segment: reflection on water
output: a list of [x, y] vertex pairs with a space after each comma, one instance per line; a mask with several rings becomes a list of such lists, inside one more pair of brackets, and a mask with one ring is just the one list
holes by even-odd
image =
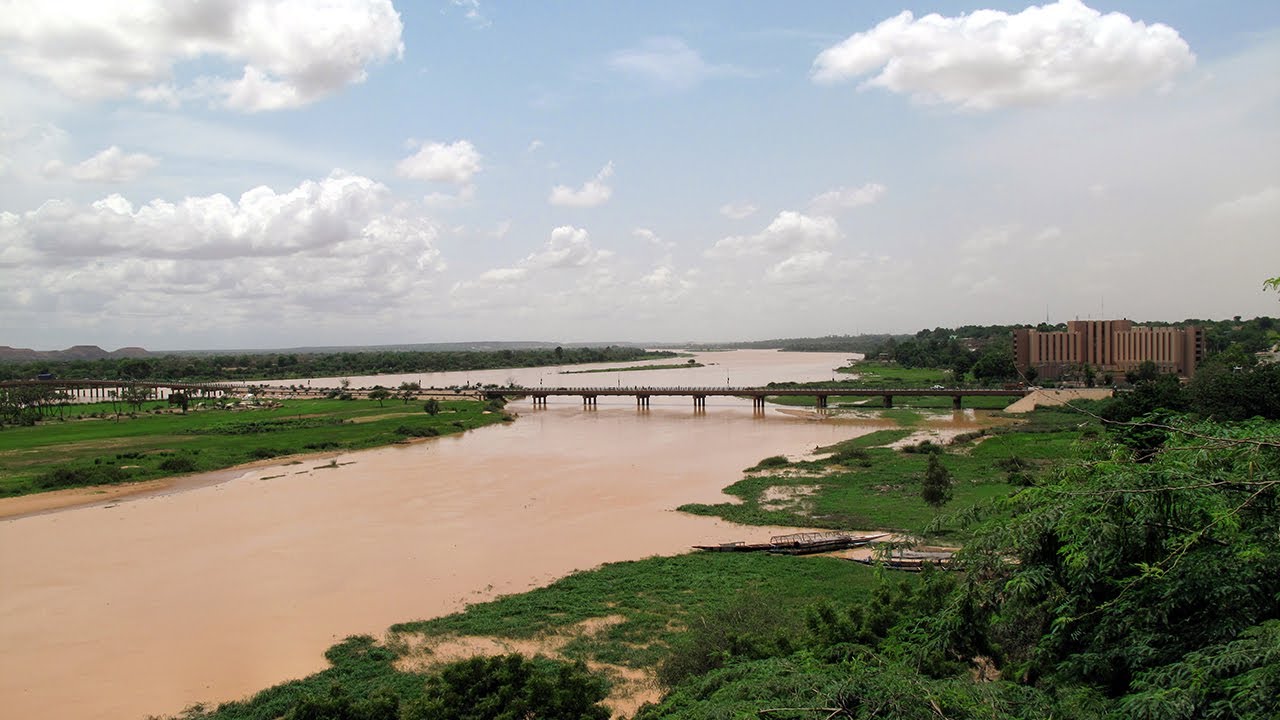
[[[706, 411], [696, 412], [688, 398], [655, 398], [644, 412], [625, 397], [606, 399], [590, 411], [568, 398], [534, 411], [528, 402], [514, 404], [519, 420], [452, 437], [336, 456], [338, 468], [327, 468], [328, 459], [254, 469], [231, 481], [104, 507], [88, 507], [0, 522], [0, 697], [11, 717], [131, 717], [175, 712], [193, 701], [223, 701], [323, 668], [322, 650], [350, 633], [380, 633], [393, 622], [439, 615], [500, 593], [518, 592], [601, 563], [683, 551], [693, 544], [768, 538], [771, 529], [740, 529], [717, 520], [672, 512], [682, 502], [719, 502], [722, 488], [764, 456], [810, 452], [815, 447], [888, 426], [873, 416], [847, 417], [773, 408], [754, 415], [747, 400], [710, 397]], [[845, 356], [753, 352], [710, 355], [745, 384], [763, 382], [769, 361], [799, 380], [825, 374]], [[971, 426], [974, 416], [964, 411], [951, 422]], [[696, 377], [670, 381], [695, 385]]]

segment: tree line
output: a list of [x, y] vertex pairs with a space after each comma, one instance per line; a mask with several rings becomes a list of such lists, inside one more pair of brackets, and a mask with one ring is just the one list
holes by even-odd
[[0, 364], [0, 380], [29, 379], [46, 376], [63, 379], [85, 379], [192, 382], [270, 380], [331, 376], [422, 373], [631, 361], [676, 357], [673, 351], [648, 351], [636, 347], [612, 346], [533, 349], [507, 349], [491, 351], [377, 351], [304, 354], [300, 353], [224, 354], [201, 355], [169, 354], [144, 358], [28, 362]]
[[[1028, 328], [1042, 332], [1065, 331], [1067, 325], [1042, 323], [1038, 325], [983, 326], [971, 325], [949, 328], [922, 329], [912, 337], [905, 339], [890, 337], [870, 351], [867, 357], [889, 360], [908, 368], [933, 368], [949, 370], [959, 379], [970, 373], [977, 381], [1034, 380], [1034, 376], [1026, 378], [1020, 376], [1015, 366], [1011, 338], [1015, 329]], [[1280, 341], [1280, 320], [1265, 316], [1243, 321], [1239, 316], [1221, 321], [1190, 319], [1177, 323], [1145, 323], [1152, 326], [1195, 325], [1204, 328], [1207, 355], [1228, 353], [1235, 357], [1244, 356], [1266, 350]], [[1091, 385], [1099, 378], [1085, 366], [1079, 371], [1080, 379]]]

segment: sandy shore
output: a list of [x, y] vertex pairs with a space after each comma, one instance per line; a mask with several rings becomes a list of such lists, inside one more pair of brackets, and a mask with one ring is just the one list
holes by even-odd
[[205, 487], [237, 479], [255, 470], [267, 467], [281, 467], [290, 462], [306, 462], [335, 456], [332, 451], [321, 453], [287, 456], [252, 462], [209, 472], [131, 483], [79, 487], [0, 499], [0, 521], [9, 520], [84, 507], [105, 506], [120, 502], [132, 501]]

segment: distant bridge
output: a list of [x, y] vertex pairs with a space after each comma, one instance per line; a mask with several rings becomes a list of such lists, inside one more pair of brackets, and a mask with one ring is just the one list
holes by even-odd
[[[535, 406], [545, 406], [549, 397], [581, 397], [584, 407], [595, 407], [599, 397], [635, 397], [637, 407], [647, 408], [653, 396], [691, 397], [695, 408], [705, 408], [707, 397], [728, 397], [751, 398], [756, 409], [763, 410], [767, 397], [814, 397], [818, 408], [827, 408], [831, 397], [880, 397], [885, 408], [893, 407], [894, 397], [950, 396], [955, 409], [960, 409], [964, 397], [999, 397], [1020, 398], [1032, 391], [1025, 388], [904, 388], [707, 387], [689, 386], [666, 387], [489, 387], [463, 386], [443, 388], [420, 388], [415, 391], [418, 396], [441, 396], [474, 397], [488, 399], [504, 397], [530, 397]], [[0, 389], [26, 387], [49, 387], [73, 392], [80, 399], [109, 399], [113, 390], [119, 398], [127, 387], [147, 387], [160, 399], [176, 392], [182, 392], [193, 398], [251, 394], [259, 396], [300, 397], [323, 397], [333, 389], [240, 383], [191, 383], [156, 381], [92, 380], [51, 379], [0, 381]], [[353, 394], [366, 394], [369, 388], [350, 388]]]
[[90, 379], [55, 379], [0, 380], [0, 389], [31, 387], [40, 387], [73, 392], [79, 397], [87, 399], [108, 399], [114, 391], [117, 397], [122, 396], [125, 389], [136, 387], [148, 388], [158, 397], [162, 398], [176, 392], [182, 392], [192, 397], [201, 396], [217, 396], [245, 392], [244, 386], [227, 383], [195, 383], [160, 381], [98, 380]]
[[893, 407], [893, 397], [950, 396], [956, 409], [961, 409], [963, 397], [1002, 397], [1021, 398], [1031, 391], [1025, 388], [1007, 389], [934, 388], [831, 388], [707, 387], [564, 387], [546, 388], [505, 387], [482, 390], [484, 397], [529, 396], [535, 406], [545, 405], [548, 397], [578, 396], [582, 398], [584, 406], [595, 406], [598, 397], [634, 396], [638, 407], [648, 407], [650, 398], [654, 396], [692, 397], [695, 408], [705, 408], [706, 397], [750, 397], [756, 409], [764, 409], [767, 397], [815, 397], [817, 408], [828, 408], [830, 397], [880, 397], [884, 408]]

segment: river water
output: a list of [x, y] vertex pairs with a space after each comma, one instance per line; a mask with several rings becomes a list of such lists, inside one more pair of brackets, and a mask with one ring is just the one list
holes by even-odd
[[[391, 623], [446, 614], [499, 594], [523, 591], [601, 563], [683, 552], [692, 544], [767, 539], [771, 531], [673, 512], [681, 503], [723, 501], [722, 489], [765, 455], [796, 454], [885, 426], [876, 421], [834, 419], [775, 407], [757, 416], [746, 399], [710, 398], [705, 412], [696, 412], [688, 398], [655, 398], [646, 412], [624, 396], [587, 411], [572, 397], [535, 410], [528, 401], [509, 406], [520, 417], [514, 422], [408, 445], [308, 459], [300, 464], [255, 467], [228, 481], [171, 493], [0, 522], [0, 716], [19, 718], [133, 718], [176, 712], [195, 701], [221, 702], [324, 668], [323, 650], [350, 633], [381, 634]], [[510, 370], [423, 377], [424, 386], [482, 382], [575, 385], [745, 385], [777, 380], [826, 380], [847, 354], [737, 351], [698, 356], [704, 368], [563, 376], [547, 370]], [[350, 379], [356, 385], [399, 384], [396, 377]], [[939, 423], [972, 424], [972, 414], [945, 414]]]

